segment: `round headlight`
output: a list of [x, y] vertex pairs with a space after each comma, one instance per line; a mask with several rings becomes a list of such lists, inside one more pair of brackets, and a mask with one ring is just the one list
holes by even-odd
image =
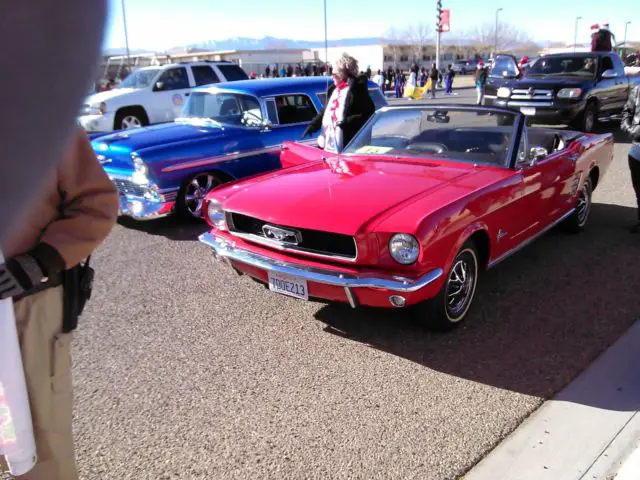
[[225, 214], [220, 204], [215, 200], [209, 200], [207, 207], [207, 215], [209, 220], [211, 224], [220, 229], [226, 229], [226, 221]]
[[497, 91], [497, 97], [502, 98], [509, 98], [511, 91], [508, 87], [500, 87]]
[[399, 263], [405, 265], [413, 264], [418, 258], [420, 250], [419, 244], [417, 240], [414, 236], [407, 234], [396, 234], [391, 239], [389, 243], [389, 248], [392, 258]]

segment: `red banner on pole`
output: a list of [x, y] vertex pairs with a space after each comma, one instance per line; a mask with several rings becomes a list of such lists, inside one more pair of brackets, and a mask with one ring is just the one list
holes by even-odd
[[440, 32], [449, 32], [450, 30], [450, 9], [444, 9], [441, 12]]

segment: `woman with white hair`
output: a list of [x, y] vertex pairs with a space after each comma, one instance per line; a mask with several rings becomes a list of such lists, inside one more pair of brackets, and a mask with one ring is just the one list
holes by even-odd
[[327, 102], [322, 111], [312, 120], [302, 136], [303, 138], [319, 130], [318, 145], [327, 151], [338, 153], [346, 146], [375, 111], [375, 106], [369, 94], [368, 87], [368, 80], [366, 75], [358, 75], [359, 70], [357, 60], [345, 53], [335, 62], [332, 74], [333, 84], [329, 86], [327, 93]]

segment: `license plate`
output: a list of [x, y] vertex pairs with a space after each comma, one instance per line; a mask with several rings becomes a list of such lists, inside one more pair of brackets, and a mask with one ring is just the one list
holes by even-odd
[[521, 109], [521, 113], [528, 116], [534, 116], [536, 113], [536, 108], [532, 107], [522, 107]]
[[307, 280], [297, 277], [268, 272], [269, 288], [272, 291], [304, 300], [308, 300]]

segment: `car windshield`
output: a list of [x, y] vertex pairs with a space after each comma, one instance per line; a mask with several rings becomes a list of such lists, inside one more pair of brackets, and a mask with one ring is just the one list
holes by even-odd
[[540, 76], [544, 75], [567, 76], [572, 76], [593, 77], [597, 70], [597, 57], [590, 55], [558, 55], [556, 56], [541, 57], [532, 64], [526, 72], [526, 76]]
[[248, 95], [236, 93], [219, 91], [214, 93], [210, 92], [193, 92], [185, 106], [180, 120], [191, 119], [207, 119], [221, 124], [242, 125], [250, 127], [257, 127], [262, 125], [263, 119], [259, 101], [255, 97]]
[[453, 107], [441, 107], [437, 109], [426, 107], [401, 107], [382, 110], [375, 115], [346, 147], [343, 153], [361, 155], [382, 155], [390, 157], [414, 157], [441, 158], [454, 161], [479, 163], [500, 166], [508, 166], [511, 158], [511, 148], [515, 134], [517, 113], [499, 112], [481, 107], [475, 108], [457, 109]]
[[510, 77], [514, 77], [518, 75], [517, 65], [516, 64], [512, 57], [502, 55], [498, 55], [494, 60], [491, 67], [490, 72], [490, 76], [497, 76], [502, 77], [506, 76]]
[[138, 70], [132, 73], [123, 80], [116, 88], [131, 88], [138, 89], [145, 88], [150, 86], [160, 70], [161, 69], [146, 69], [144, 70]]

